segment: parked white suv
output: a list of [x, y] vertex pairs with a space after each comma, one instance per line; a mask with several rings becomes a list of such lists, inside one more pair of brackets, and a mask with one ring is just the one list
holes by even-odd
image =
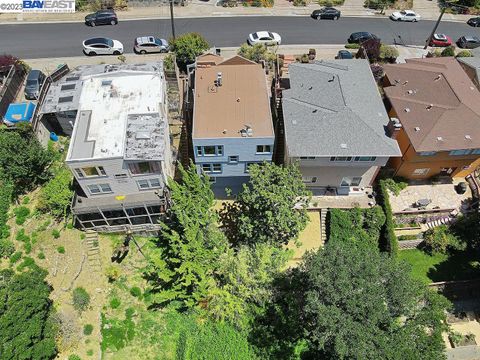
[[403, 21], [416, 22], [420, 20], [421, 16], [410, 10], [403, 10], [399, 12], [395, 12], [390, 15], [390, 18], [395, 21]]
[[97, 38], [93, 38], [83, 41], [83, 50], [85, 54], [90, 56], [99, 55], [119, 55], [123, 54], [123, 46], [121, 42], [117, 40], [107, 38], [99, 37]]
[[168, 52], [169, 48], [169, 44], [168, 44], [167, 40], [158, 38], [151, 36], [142, 36], [135, 39], [134, 49], [136, 53], [144, 54], [147, 53], [164, 53]]

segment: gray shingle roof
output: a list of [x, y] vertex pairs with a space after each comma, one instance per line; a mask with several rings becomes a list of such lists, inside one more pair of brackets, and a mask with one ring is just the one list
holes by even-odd
[[286, 141], [290, 157], [311, 156], [383, 156], [388, 157], [401, 155], [397, 142], [386, 135], [385, 129], [389, 119], [367, 61], [358, 59], [348, 60], [324, 61], [307, 64], [294, 63], [289, 66], [290, 82], [290, 89], [283, 91], [283, 109]]

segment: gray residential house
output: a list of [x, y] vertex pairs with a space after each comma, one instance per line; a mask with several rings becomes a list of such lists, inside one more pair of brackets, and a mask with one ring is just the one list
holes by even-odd
[[265, 72], [261, 65], [238, 56], [225, 60], [219, 56], [207, 54], [197, 59], [195, 72], [193, 92], [193, 122], [192, 139], [195, 163], [199, 172], [208, 174], [212, 183], [212, 188], [217, 197], [225, 197], [225, 188], [229, 188], [233, 193], [237, 193], [243, 184], [249, 181], [249, 165], [272, 161], [275, 137], [270, 106], [270, 99]]
[[361, 59], [319, 61], [309, 64], [293, 63], [288, 67], [289, 88], [282, 91], [282, 105], [285, 136], [284, 145], [284, 162], [289, 163], [298, 163], [304, 181], [309, 189], [315, 194], [325, 194], [348, 195], [363, 194], [372, 184], [380, 168], [385, 165], [390, 157], [402, 156], [396, 141], [388, 136], [386, 129], [389, 119], [370, 69], [368, 61]]
[[72, 208], [77, 223], [81, 228], [102, 231], [123, 231], [129, 229], [136, 231], [145, 231], [159, 229], [158, 221], [168, 206], [167, 180], [173, 176], [173, 162], [167, 115], [166, 92], [166, 84], [161, 63], [156, 63], [151, 66], [133, 69], [120, 69], [91, 73], [79, 76], [76, 84], [81, 86], [81, 91], [74, 96], [76, 115], [73, 122], [73, 130], [66, 160], [66, 164], [74, 174], [76, 191]]

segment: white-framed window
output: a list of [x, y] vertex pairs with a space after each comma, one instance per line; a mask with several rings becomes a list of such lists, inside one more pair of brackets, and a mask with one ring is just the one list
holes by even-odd
[[228, 159], [229, 163], [238, 163], [239, 159], [239, 156], [237, 155], [233, 156], [229, 156]]
[[466, 155], [470, 154], [472, 150], [468, 149], [463, 149], [459, 150], [453, 150], [449, 152], [449, 155], [454, 156], [459, 156]]
[[352, 160], [352, 157], [330, 157], [330, 161], [344, 162], [348, 162]]
[[259, 154], [270, 154], [272, 151], [272, 146], [270, 145], [257, 145], [256, 148], [256, 153]]
[[305, 183], [316, 183], [317, 181], [317, 177], [315, 176], [302, 176], [302, 181]]
[[156, 188], [160, 188], [161, 186], [161, 184], [160, 179], [156, 178], [152, 178], [154, 179], [147, 179], [137, 180], [137, 184], [140, 190], [151, 189]]
[[104, 166], [90, 166], [92, 167], [74, 168], [75, 172], [79, 178], [87, 178], [105, 176], [107, 175], [103, 167]]
[[354, 161], [361, 162], [372, 162], [376, 160], [376, 157], [374, 156], [359, 156], [361, 157], [356, 157], [355, 156]]
[[113, 191], [108, 183], [103, 183], [105, 184], [93, 184], [87, 185], [87, 187], [89, 191], [92, 195], [99, 194], [110, 193]]
[[197, 146], [196, 148], [196, 152], [197, 156], [223, 156], [223, 146], [221, 145], [211, 145], [207, 146]]
[[417, 153], [421, 156], [433, 156], [437, 154], [437, 152], [435, 151], [426, 151], [422, 152]]
[[303, 156], [299, 158], [302, 160], [314, 160], [317, 158], [314, 156]]
[[137, 162], [128, 164], [129, 169], [131, 174], [134, 175], [139, 175], [155, 173], [159, 173], [161, 172], [159, 163], [158, 162], [150, 161], [146, 161], [144, 162]]
[[114, 177], [116, 179], [123, 179], [128, 177], [129, 176], [125, 173], [120, 173], [122, 174], [115, 174]]
[[412, 173], [412, 175], [418, 175], [416, 176], [426, 175], [430, 170], [430, 168], [419, 168], [415, 169]]
[[222, 164], [218, 163], [203, 163], [205, 164], [201, 164], [201, 168], [204, 173], [221, 173], [222, 171]]
[[341, 187], [354, 186], [359, 186], [362, 180], [362, 177], [343, 177], [340, 185]]

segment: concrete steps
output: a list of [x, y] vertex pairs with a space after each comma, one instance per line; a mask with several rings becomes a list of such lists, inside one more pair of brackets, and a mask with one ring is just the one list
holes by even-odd
[[445, 217], [435, 220], [431, 222], [428, 222], [425, 224], [427, 227], [429, 229], [443, 225], [448, 225], [452, 223], [455, 219], [455, 218], [449, 216], [445, 216]]
[[320, 214], [320, 227], [321, 233], [320, 231], [321, 237], [321, 246], [323, 247], [326, 241], [328, 240], [327, 237], [326, 220], [328, 212], [328, 209], [321, 209]]

